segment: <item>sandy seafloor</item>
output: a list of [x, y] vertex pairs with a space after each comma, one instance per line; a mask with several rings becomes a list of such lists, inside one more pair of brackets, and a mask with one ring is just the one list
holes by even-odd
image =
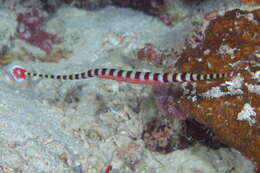
[[[252, 163], [235, 150], [226, 148], [213, 150], [199, 144], [184, 150], [176, 151], [166, 155], [149, 151], [144, 146], [141, 135], [144, 124], [151, 118], [159, 114], [154, 102], [151, 86], [134, 85], [107, 80], [91, 79], [80, 81], [56, 81], [45, 79], [39, 79], [27, 80], [21, 83], [14, 82], [6, 72], [10, 66], [16, 64], [21, 65], [32, 71], [57, 74], [66, 74], [86, 71], [88, 68], [105, 67], [112, 68], [133, 69], [145, 71], [160, 71], [164, 70], [147, 65], [140, 65], [134, 61], [135, 57], [134, 51], [141, 47], [146, 43], [152, 43], [160, 48], [172, 48], [180, 50], [185, 40], [194, 28], [191, 22], [196, 20], [200, 21], [205, 13], [216, 9], [224, 11], [228, 9], [238, 8], [250, 8], [245, 6], [241, 7], [239, 1], [208, 0], [203, 2], [196, 8], [185, 5], [180, 2], [176, 3], [172, 10], [189, 17], [184, 20], [175, 23], [173, 27], [166, 26], [156, 18], [131, 9], [108, 6], [96, 11], [87, 11], [68, 6], [61, 7], [47, 22], [44, 27], [49, 32], [58, 34], [64, 41], [55, 48], [64, 48], [73, 52], [69, 59], [61, 60], [57, 63], [26, 62], [16, 61], [9, 65], [1, 67], [0, 98], [0, 172], [7, 173], [17, 172], [34, 173], [103, 173], [108, 165], [112, 165], [111, 173], [250, 173], [254, 172]], [[15, 35], [16, 27], [16, 17], [17, 12], [6, 9], [3, 2], [0, 11], [0, 35]], [[43, 51], [16, 38], [12, 43], [12, 48], [18, 51], [22, 46], [36, 57], [44, 56]], [[8, 39], [2, 39], [0, 44], [10, 44]], [[139, 106], [140, 111], [134, 110]]]

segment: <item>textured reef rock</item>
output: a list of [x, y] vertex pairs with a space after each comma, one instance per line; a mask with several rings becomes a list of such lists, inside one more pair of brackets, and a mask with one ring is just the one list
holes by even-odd
[[173, 106], [179, 109], [190, 117], [210, 128], [215, 134], [217, 138], [227, 145], [238, 150], [244, 155], [253, 161], [259, 169], [260, 163], [260, 71], [260, 10], [256, 10], [249, 12], [236, 9], [231, 11], [226, 12], [223, 16], [220, 16], [210, 22], [204, 33], [202, 40], [197, 44], [185, 49], [176, 65], [180, 72], [209, 73], [213, 73], [234, 72], [234, 77], [222, 81], [206, 82], [199, 82], [191, 84], [182, 84], [183, 89], [182, 94]]

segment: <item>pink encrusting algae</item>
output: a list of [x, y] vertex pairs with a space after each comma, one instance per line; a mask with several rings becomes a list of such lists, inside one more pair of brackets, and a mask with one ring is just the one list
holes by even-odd
[[60, 38], [56, 35], [55, 34], [51, 34], [43, 30], [42, 27], [45, 21], [45, 16], [41, 15], [39, 10], [35, 9], [34, 8], [31, 12], [23, 13], [19, 13], [17, 17], [18, 25], [17, 29], [19, 34], [19, 38], [30, 44], [40, 48], [41, 49], [47, 53], [47, 55], [51, 55], [51, 54], [53, 50], [53, 45], [61, 42]]

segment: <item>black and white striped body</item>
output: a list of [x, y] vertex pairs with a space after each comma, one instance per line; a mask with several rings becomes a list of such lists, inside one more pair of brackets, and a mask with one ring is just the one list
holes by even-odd
[[224, 78], [231, 77], [233, 73], [216, 73], [208, 74], [186, 73], [158, 73], [146, 72], [132, 71], [113, 69], [102, 68], [100, 69], [91, 69], [86, 72], [76, 74], [66, 75], [53, 75], [45, 74], [31, 73], [26, 71], [25, 74], [27, 76], [45, 78], [53, 79], [68, 80], [77, 80], [89, 78], [94, 77], [109, 79], [113, 80], [122, 81], [133, 83], [136, 83], [145, 84], [150, 82], [152, 84], [161, 83], [184, 82], [189, 82], [205, 80], [215, 80]]

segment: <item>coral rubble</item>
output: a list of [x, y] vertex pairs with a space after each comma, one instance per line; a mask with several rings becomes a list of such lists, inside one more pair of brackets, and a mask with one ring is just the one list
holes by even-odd
[[230, 72], [234, 70], [234, 76], [228, 80], [224, 81], [206, 82], [199, 82], [193, 85], [189, 84], [183, 86], [182, 96], [173, 105], [199, 122], [212, 129], [218, 139], [229, 146], [238, 150], [244, 155], [253, 161], [259, 169], [260, 165], [260, 87], [259, 83], [260, 73], [260, 56], [259, 52], [260, 48], [260, 10], [246, 11], [237, 9], [226, 12], [223, 16], [219, 16], [215, 19], [211, 20], [204, 33], [203, 40], [198, 45], [191, 47], [187, 47], [181, 55], [176, 65], [181, 72], [210, 73]]

